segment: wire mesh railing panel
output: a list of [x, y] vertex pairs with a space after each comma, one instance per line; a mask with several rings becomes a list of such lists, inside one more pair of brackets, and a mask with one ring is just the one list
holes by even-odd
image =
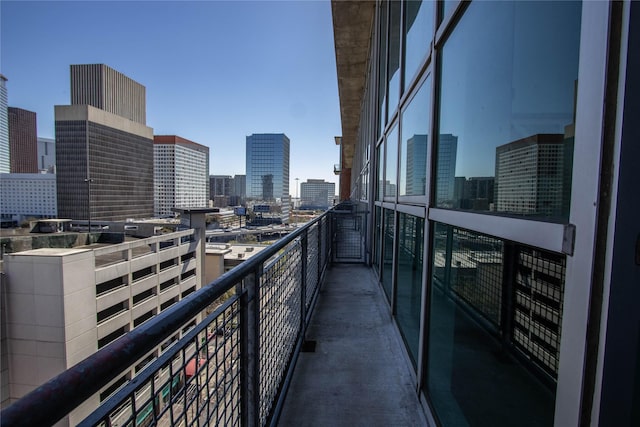
[[[131, 381], [106, 400], [101, 408], [82, 422], [82, 426], [96, 425], [103, 426], [137, 426], [215, 425], [240, 426], [240, 344], [239, 317], [240, 305], [239, 298], [234, 296], [199, 323], [192, 322], [183, 328], [184, 335], [181, 339], [171, 338], [161, 348], [162, 353], [136, 375], [136, 381]], [[105, 414], [98, 419], [101, 412]]]
[[363, 218], [360, 214], [348, 212], [335, 212], [333, 216], [334, 222], [334, 261], [341, 262], [362, 262], [364, 259], [364, 246], [363, 235], [364, 231], [363, 224]]
[[328, 215], [324, 215], [318, 223], [319, 231], [319, 242], [320, 252], [319, 257], [320, 265], [324, 266], [326, 263], [328, 255], [328, 246], [330, 245], [331, 237], [331, 233], [329, 217]]
[[318, 247], [319, 229], [318, 225], [314, 225], [308, 230], [307, 247], [307, 267], [306, 274], [305, 305], [307, 309], [310, 305], [319, 283], [319, 251]]
[[452, 271], [457, 275], [452, 290], [476, 311], [492, 323], [497, 329], [500, 325], [501, 317], [503, 277], [502, 273], [503, 267], [502, 242], [498, 239], [461, 229], [454, 229], [453, 239], [455, 249], [451, 258]]
[[287, 245], [274, 261], [264, 268], [260, 282], [260, 328], [259, 347], [260, 351], [259, 372], [259, 387], [260, 391], [259, 414], [259, 425], [265, 425], [268, 419], [285, 375], [301, 328], [301, 291], [302, 251], [300, 238]]
[[516, 347], [554, 378], [557, 377], [563, 301], [566, 264], [566, 260], [564, 256], [522, 246], [518, 248], [515, 284], [515, 295], [514, 328], [513, 337]]

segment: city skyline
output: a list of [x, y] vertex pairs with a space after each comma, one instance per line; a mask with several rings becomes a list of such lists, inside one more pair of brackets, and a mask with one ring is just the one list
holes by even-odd
[[[295, 188], [295, 179], [324, 179], [329, 182], [338, 182], [332, 168], [339, 160], [339, 150], [332, 141], [341, 131], [330, 6], [330, 2], [164, 2], [6, 2], [1, 3], [1, 35], [2, 59], [0, 72], [7, 77], [8, 105], [37, 112], [38, 137], [54, 138], [54, 106], [70, 104], [69, 69], [71, 64], [103, 63], [134, 79], [146, 88], [147, 124], [157, 134], [177, 134], [210, 147], [210, 175], [244, 175], [244, 138], [254, 133], [285, 133], [292, 139], [290, 188]], [[308, 154], [313, 149], [313, 160]]]

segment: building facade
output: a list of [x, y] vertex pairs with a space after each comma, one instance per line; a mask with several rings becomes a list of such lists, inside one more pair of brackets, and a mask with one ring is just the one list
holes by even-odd
[[55, 139], [41, 137], [37, 137], [37, 154], [38, 168], [41, 173], [55, 173]]
[[146, 125], [146, 88], [142, 85], [123, 74], [103, 64], [79, 64], [70, 66], [71, 74], [71, 105], [89, 105], [135, 122]]
[[204, 207], [208, 206], [208, 192], [209, 148], [202, 145], [174, 135], [155, 135], [154, 140], [154, 212], [156, 216], [165, 217], [174, 215], [173, 208], [185, 208]]
[[287, 222], [289, 215], [289, 183], [290, 141], [286, 134], [254, 134], [246, 137], [246, 196], [257, 204], [267, 204], [275, 207], [280, 211], [283, 222]]
[[[76, 219], [125, 220], [129, 218], [147, 218], [152, 216], [154, 211], [153, 190], [153, 130], [142, 123], [113, 113], [113, 111], [125, 113], [130, 110], [137, 113], [128, 115], [133, 118], [140, 116], [137, 96], [132, 96], [135, 100], [134, 105], [114, 107], [110, 102], [107, 106], [109, 110], [101, 109], [88, 104], [74, 104], [67, 106], [55, 106], [56, 158], [57, 167], [58, 214], [62, 217]], [[84, 83], [76, 71], [82, 67], [72, 65], [72, 93], [84, 93], [83, 97], [75, 94], [72, 99], [87, 101], [99, 98], [104, 91], [119, 93], [125, 88], [137, 88], [137, 93], [144, 93], [136, 82], [131, 82], [123, 77], [114, 82], [103, 76], [101, 86], [97, 84], [93, 75], [89, 75]], [[129, 97], [123, 96], [120, 101], [127, 104]], [[110, 84], [121, 85], [116, 89], [109, 89]]]
[[4, 75], [0, 74], [0, 173], [10, 173], [10, 164], [9, 141], [8, 118], [8, 100], [7, 87], [6, 85], [7, 79]]
[[216, 196], [229, 196], [233, 195], [235, 187], [234, 184], [234, 178], [228, 175], [209, 175], [210, 200], [214, 200]]
[[[3, 298], [3, 338], [7, 345], [3, 362], [10, 372], [3, 396], [3, 406], [16, 400], [56, 375], [88, 357], [100, 349], [200, 288], [204, 275], [204, 232], [201, 237], [194, 229], [94, 248], [42, 248], [4, 255], [5, 287]], [[142, 357], [126, 371], [122, 372], [98, 393], [77, 408], [64, 420], [70, 425], [76, 425], [123, 384], [159, 355], [174, 341], [181, 337], [185, 332], [178, 331], [160, 346]]]
[[10, 163], [11, 173], [38, 173], [37, 150], [37, 132], [36, 113], [31, 111], [13, 107], [8, 107], [9, 141]]
[[327, 182], [323, 179], [309, 179], [305, 182], [301, 183], [300, 209], [308, 208], [313, 209], [326, 209], [334, 204], [333, 203], [335, 192], [335, 183], [331, 182]]
[[400, 1], [332, 2], [342, 125], [340, 198], [354, 202], [367, 219], [366, 251], [403, 340], [406, 359], [413, 368], [418, 393], [430, 425], [562, 426], [633, 425], [640, 423], [640, 312], [635, 301], [640, 300], [638, 243], [640, 206], [637, 194], [640, 126], [638, 122], [640, 61], [640, 5], [636, 2], [456, 2]]
[[53, 218], [57, 217], [57, 202], [56, 179], [55, 175], [51, 174], [42, 174], [38, 173], [32, 174], [21, 173], [19, 174], [0, 174], [0, 212], [3, 219], [8, 219], [17, 225], [22, 221], [29, 218]]

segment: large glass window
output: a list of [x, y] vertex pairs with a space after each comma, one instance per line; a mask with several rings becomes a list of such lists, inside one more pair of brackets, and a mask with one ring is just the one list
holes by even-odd
[[379, 135], [383, 134], [387, 122], [386, 105], [386, 90], [387, 78], [386, 71], [387, 49], [387, 1], [382, 1], [379, 11], [380, 15], [379, 20], [379, 27], [378, 74], [378, 105]]
[[422, 290], [423, 252], [424, 244], [423, 240], [424, 226], [424, 219], [403, 213], [399, 213], [397, 293], [396, 304], [396, 316], [399, 328], [402, 335], [415, 368], [417, 364], [418, 355]]
[[401, 12], [401, 2], [396, 0], [390, 1], [389, 12], [389, 34], [388, 67], [388, 113], [390, 117], [397, 108], [399, 100], [400, 86], [400, 58]]
[[565, 267], [564, 256], [527, 247], [470, 231], [435, 223], [434, 230], [428, 349], [427, 392], [433, 407], [442, 425], [541, 426], [553, 426], [555, 398], [555, 380], [557, 376]]
[[430, 76], [422, 85], [401, 116], [401, 156], [400, 163], [399, 196], [413, 196], [426, 194], [426, 181], [427, 145], [431, 111], [430, 105], [431, 83]]
[[394, 219], [395, 215], [395, 211], [388, 209], [383, 209], [383, 237], [382, 241], [383, 245], [382, 268], [382, 276], [381, 274], [383, 288], [389, 301], [392, 299], [393, 273], [393, 249], [395, 230], [395, 223]]
[[380, 239], [382, 235], [382, 220], [381, 218], [382, 208], [378, 206], [375, 206], [375, 215], [374, 219], [375, 223], [375, 231], [373, 239], [373, 257], [372, 262], [374, 270], [380, 275], [380, 251], [381, 243]]
[[398, 147], [398, 133], [397, 126], [394, 127], [387, 136], [385, 143], [386, 147], [385, 175], [384, 198], [395, 198], [397, 193]]
[[404, 59], [405, 63], [403, 88], [406, 89], [418, 70], [419, 66], [426, 57], [429, 51], [430, 43], [433, 36], [433, 24], [434, 4], [432, 1], [410, 0], [405, 2], [405, 50]]
[[437, 207], [492, 212], [551, 221], [566, 221], [568, 217], [571, 186], [575, 99], [577, 80], [581, 12], [581, 2], [472, 2], [444, 45], [441, 55], [441, 84], [439, 112], [435, 203]]

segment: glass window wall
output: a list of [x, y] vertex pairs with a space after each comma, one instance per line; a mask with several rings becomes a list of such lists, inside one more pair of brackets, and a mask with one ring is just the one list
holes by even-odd
[[563, 295], [565, 260], [563, 256], [534, 249], [474, 232], [435, 223], [432, 269], [428, 350], [427, 393], [441, 425], [486, 425], [488, 421], [493, 426], [552, 426], [553, 421]]
[[419, 343], [422, 291], [423, 252], [424, 244], [424, 219], [404, 213], [399, 213], [398, 246], [398, 261], [396, 311], [397, 322], [415, 369], [417, 364]]
[[399, 196], [414, 196], [426, 194], [426, 184], [427, 148], [431, 111], [430, 105], [431, 99], [431, 78], [429, 77], [421, 86], [401, 116], [401, 156], [400, 163]]
[[440, 91], [436, 178], [436, 207], [472, 210], [557, 222], [568, 220], [571, 185], [575, 100], [577, 80], [581, 12], [581, 2], [472, 2], [445, 43], [441, 52]]
[[393, 126], [395, 127], [389, 132], [385, 142], [386, 146], [385, 176], [384, 195], [385, 198], [391, 198], [395, 199], [397, 192], [398, 149], [398, 133], [397, 126]]
[[393, 251], [395, 231], [395, 211], [388, 209], [383, 209], [383, 242], [382, 270], [381, 279], [383, 289], [389, 301], [393, 300], [392, 299], [393, 273]]
[[434, 2], [430, 1], [413, 0], [405, 1], [405, 27], [404, 80], [403, 87], [405, 90], [417, 72], [419, 67], [427, 56], [433, 35], [433, 24]]

